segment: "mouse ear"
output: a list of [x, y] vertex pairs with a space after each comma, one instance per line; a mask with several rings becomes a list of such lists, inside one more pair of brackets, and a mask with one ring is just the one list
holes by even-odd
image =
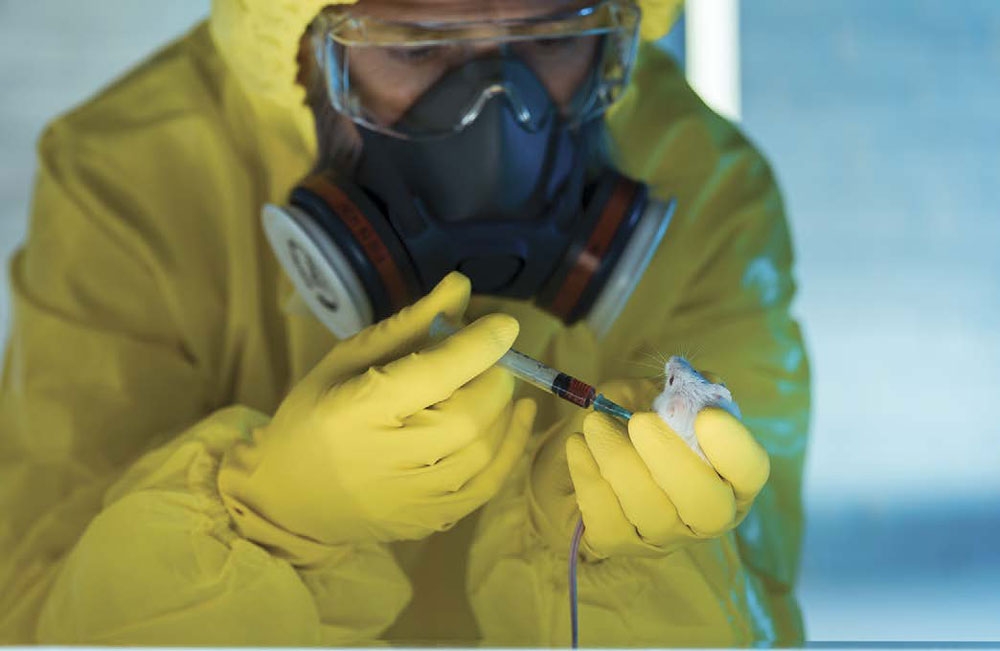
[[721, 403], [733, 401], [732, 394], [724, 384], [718, 383], [713, 383], [709, 392], [710, 399], [714, 402], [721, 405]]
[[725, 384], [720, 376], [710, 371], [699, 370], [698, 373], [706, 380], [710, 383], [714, 385], [719, 385], [725, 388]]

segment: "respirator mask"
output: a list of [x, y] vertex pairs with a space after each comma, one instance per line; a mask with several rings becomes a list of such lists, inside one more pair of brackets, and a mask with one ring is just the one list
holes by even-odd
[[294, 188], [287, 206], [264, 206], [263, 219], [266, 234], [281, 264], [312, 311], [338, 337], [345, 338], [415, 302], [453, 269], [470, 277], [474, 293], [530, 299], [568, 324], [585, 319], [598, 337], [603, 336], [619, 314], [665, 233], [675, 202], [652, 202], [646, 187], [619, 174], [608, 163], [602, 114], [627, 85], [637, 46], [640, 12], [631, 0], [605, 0], [547, 15], [485, 20], [474, 15], [475, 6], [440, 21], [408, 21], [397, 7], [391, 20], [356, 7], [330, 7], [313, 24], [313, 45], [334, 108], [357, 124], [363, 146], [355, 169], [319, 171]]

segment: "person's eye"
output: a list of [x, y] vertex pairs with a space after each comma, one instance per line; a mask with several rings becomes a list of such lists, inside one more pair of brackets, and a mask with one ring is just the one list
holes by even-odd
[[566, 52], [574, 50], [579, 43], [579, 39], [563, 37], [553, 37], [551, 38], [543, 38], [537, 39], [532, 42], [536, 49], [544, 53], [549, 53], [549, 54]]
[[418, 47], [396, 47], [388, 49], [391, 57], [399, 61], [407, 63], [416, 63], [428, 61], [437, 58], [440, 54], [441, 48], [436, 46], [422, 46]]

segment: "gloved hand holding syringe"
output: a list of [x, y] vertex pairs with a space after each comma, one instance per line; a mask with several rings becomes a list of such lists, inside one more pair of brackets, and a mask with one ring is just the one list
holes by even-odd
[[[584, 409], [592, 408], [596, 411], [608, 414], [627, 422], [632, 416], [632, 412], [617, 404], [596, 391], [595, 387], [569, 375], [552, 368], [514, 349], [511, 349], [499, 359], [498, 364], [509, 370], [513, 375], [537, 387]], [[443, 314], [439, 314], [433, 321], [430, 328], [430, 335], [434, 338], [441, 338], [456, 333], [459, 328], [448, 322]]]

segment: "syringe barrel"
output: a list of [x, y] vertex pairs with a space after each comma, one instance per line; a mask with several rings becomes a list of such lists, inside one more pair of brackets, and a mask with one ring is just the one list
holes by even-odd
[[545, 391], [553, 392], [553, 387], [560, 373], [556, 370], [514, 349], [510, 349], [501, 358], [498, 363], [509, 370], [516, 376]]
[[[589, 408], [596, 394], [593, 387], [546, 365], [514, 349], [510, 349], [499, 359], [498, 364], [508, 369], [517, 377], [543, 390], [554, 394], [583, 408]], [[437, 338], [453, 334], [457, 331], [456, 327], [446, 321], [442, 313], [433, 320], [430, 329], [431, 336]]]

